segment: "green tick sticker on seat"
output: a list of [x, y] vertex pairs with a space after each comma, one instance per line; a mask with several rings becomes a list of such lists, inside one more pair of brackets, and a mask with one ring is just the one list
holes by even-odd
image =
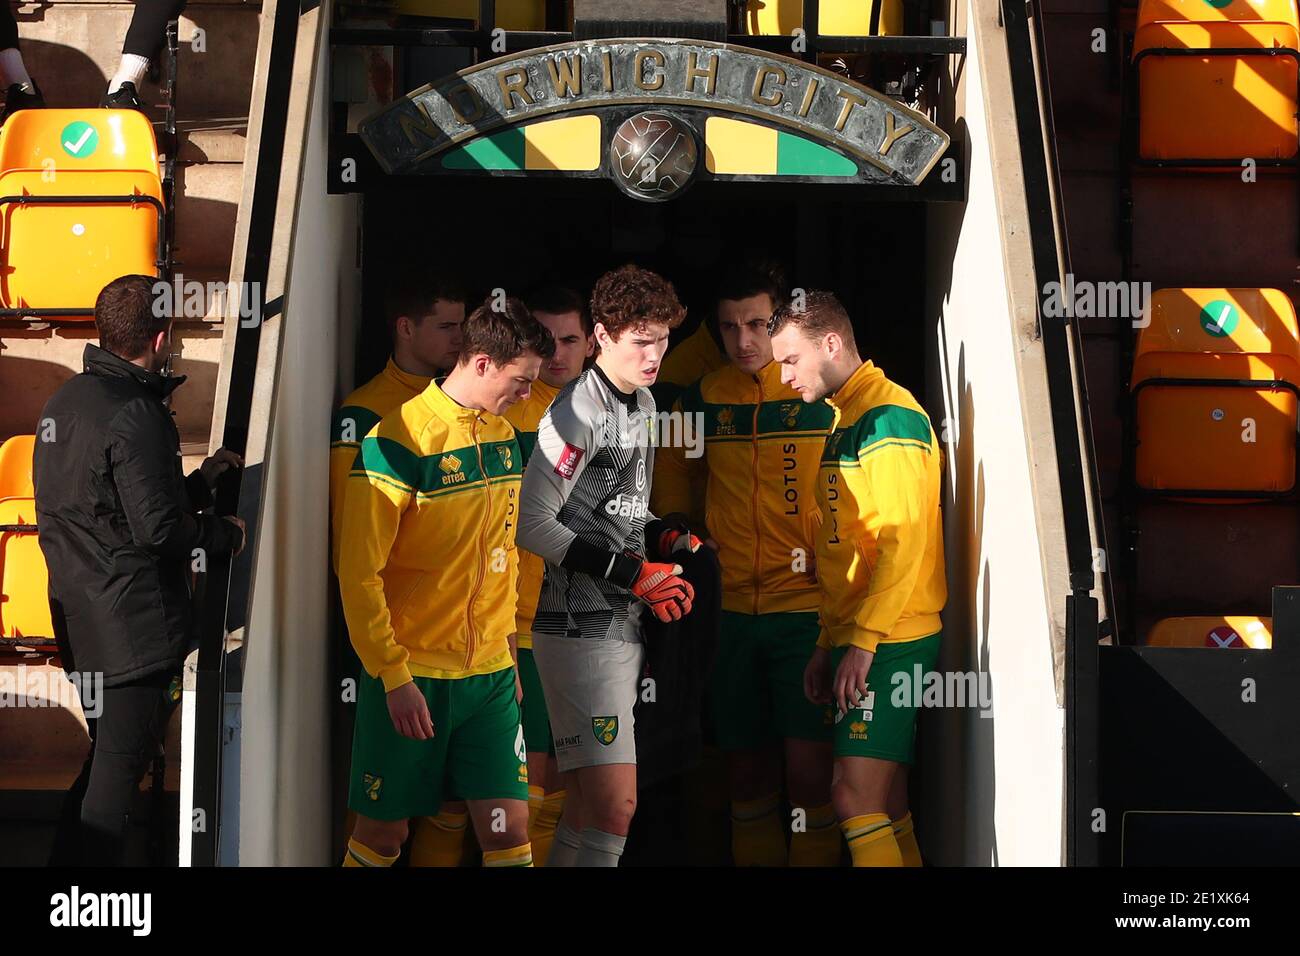
[[1202, 310], [1199, 317], [1200, 323], [1205, 332], [1213, 336], [1220, 337], [1228, 336], [1236, 329], [1239, 319], [1239, 312], [1233, 304], [1224, 300], [1216, 300], [1207, 304]]
[[84, 121], [75, 121], [65, 126], [60, 137], [63, 149], [68, 155], [80, 159], [90, 156], [98, 146], [98, 134], [94, 126]]

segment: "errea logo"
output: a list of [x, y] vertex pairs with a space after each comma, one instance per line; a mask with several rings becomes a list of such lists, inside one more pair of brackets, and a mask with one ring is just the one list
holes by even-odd
[[648, 517], [648, 502], [644, 496], [625, 495], [620, 493], [606, 503], [604, 509], [608, 515], [626, 517], [635, 519]]
[[76, 928], [81, 927], [131, 927], [134, 936], [148, 936], [151, 931], [151, 894], [147, 892], [121, 893], [81, 893], [77, 885], [73, 885], [68, 893], [56, 893], [51, 898], [50, 925], [54, 927]]
[[448, 453], [439, 460], [438, 467], [444, 473], [441, 481], [443, 486], [455, 483], [464, 482], [467, 478], [461, 469], [463, 463], [456, 455]]

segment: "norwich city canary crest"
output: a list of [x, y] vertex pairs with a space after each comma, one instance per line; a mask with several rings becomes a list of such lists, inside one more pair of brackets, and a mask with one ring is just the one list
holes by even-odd
[[606, 717], [592, 717], [592, 723], [593, 731], [598, 742], [603, 745], [607, 746], [613, 743], [617, 736], [619, 728], [617, 716], [608, 716]]
[[380, 797], [380, 791], [383, 781], [382, 777], [376, 776], [370, 773], [363, 773], [363, 786], [366, 796], [372, 801], [377, 801]]
[[796, 403], [795, 402], [782, 404], [781, 411], [785, 427], [793, 429], [797, 427], [800, 408], [802, 403]]
[[504, 468], [506, 472], [512, 471], [512, 465], [513, 461], [511, 448], [507, 446], [498, 446], [498, 451]]

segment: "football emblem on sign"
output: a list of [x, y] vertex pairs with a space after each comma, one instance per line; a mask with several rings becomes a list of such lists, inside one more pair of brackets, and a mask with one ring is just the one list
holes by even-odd
[[646, 111], [630, 117], [615, 130], [610, 147], [610, 174], [620, 188], [633, 198], [651, 201], [666, 200], [681, 192], [692, 180], [697, 170], [699, 152], [694, 133], [690, 126], [680, 118], [661, 111]]

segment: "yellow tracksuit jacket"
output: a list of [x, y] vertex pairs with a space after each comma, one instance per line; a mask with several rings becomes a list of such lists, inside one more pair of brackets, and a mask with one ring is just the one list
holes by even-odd
[[817, 570], [822, 590], [820, 647], [851, 645], [875, 652], [879, 644], [911, 641], [939, 632], [946, 591], [940, 506], [940, 450], [928, 416], [907, 390], [888, 380], [883, 372], [868, 360], [827, 401], [834, 411], [834, 427], [822, 456], [817, 492], [822, 518], [817, 547]]
[[651, 509], [660, 516], [678, 511], [689, 516], [697, 528], [702, 523], [720, 546], [724, 610], [751, 614], [816, 610], [819, 597], [813, 562], [816, 529], [820, 521], [815, 494], [820, 459], [834, 414], [824, 403], [806, 405], [794, 390], [780, 383], [781, 366], [773, 361], [752, 376], [729, 365], [708, 374], [684, 391], [673, 410], [704, 421], [704, 457], [690, 459], [679, 441], [657, 450]]
[[346, 484], [362, 440], [380, 419], [423, 391], [431, 380], [427, 377], [410, 374], [400, 369], [391, 357], [382, 371], [347, 397], [334, 415], [331, 430], [330, 470], [329, 491], [332, 565], [337, 575], [339, 544]]
[[[538, 604], [545, 564], [541, 557], [519, 548], [519, 581], [515, 625], [518, 648], [531, 648], [531, 631]], [[536, 445], [538, 426], [543, 415], [559, 391], [538, 379], [533, 383], [529, 398], [510, 407], [503, 416], [514, 426], [524, 466]]]
[[495, 672], [513, 666], [507, 640], [514, 623], [518, 568], [515, 534], [523, 459], [512, 427], [503, 417], [458, 406], [434, 381], [424, 391], [382, 419], [364, 438], [349, 478], [343, 516], [338, 575], [349, 633], [364, 668], [390, 691], [417, 676], [451, 679]]
[[655, 392], [657, 399], [661, 397], [660, 408], [669, 407], [686, 387], [691, 385], [707, 374], [721, 368], [728, 363], [726, 358], [710, 331], [706, 320], [701, 322], [697, 330], [673, 348], [662, 361], [655, 385]]

